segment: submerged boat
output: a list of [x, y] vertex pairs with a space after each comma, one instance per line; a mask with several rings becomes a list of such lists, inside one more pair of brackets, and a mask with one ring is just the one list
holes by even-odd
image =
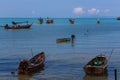
[[18, 66], [18, 74], [30, 74], [34, 72], [39, 71], [41, 68], [42, 70], [44, 66], [45, 56], [44, 52], [40, 52], [42, 53], [39, 53], [29, 60], [21, 60]]
[[10, 26], [7, 24], [3, 27], [6, 29], [29, 29], [32, 25], [33, 23], [29, 24], [21, 25], [14, 25]]
[[56, 43], [68, 43], [69, 42], [74, 43], [75, 39], [75, 35], [73, 34], [72, 33], [71, 38], [62, 38], [56, 39]]
[[60, 38], [56, 40], [56, 43], [66, 43], [71, 42], [71, 38]]
[[83, 68], [86, 73], [86, 74], [93, 75], [98, 75], [105, 74], [107, 70], [108, 61], [106, 57], [107, 56], [100, 54], [102, 55], [99, 55], [94, 58], [86, 64]]

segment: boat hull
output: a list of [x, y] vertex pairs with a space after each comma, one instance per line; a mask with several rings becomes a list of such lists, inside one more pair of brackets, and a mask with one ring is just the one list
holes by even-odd
[[103, 55], [99, 55], [97, 56], [87, 63], [83, 68], [86, 74], [91, 75], [101, 75], [106, 73], [107, 69], [107, 64], [108, 62], [105, 56]]
[[87, 75], [101, 75], [106, 73], [107, 71], [107, 67], [104, 68], [100, 67], [102, 68], [98, 67], [85, 67], [84, 70], [85, 71]]
[[19, 68], [18, 71], [19, 74], [28, 74], [35, 73], [36, 72], [44, 69], [44, 64], [41, 64], [41, 65], [29, 68], [23, 69], [24, 68]]
[[6, 26], [3, 28], [8, 29], [28, 29], [33, 25], [31, 24], [25, 24], [27, 25], [18, 26], [20, 25], [15, 26], [17, 25], [11, 26]]
[[71, 42], [71, 38], [60, 38], [62, 39], [58, 39], [57, 38], [56, 43], [66, 43]]
[[38, 54], [29, 60], [21, 60], [18, 67], [18, 74], [28, 74], [35, 73], [36, 72], [44, 69], [44, 66], [45, 56], [43, 52], [42, 52]]

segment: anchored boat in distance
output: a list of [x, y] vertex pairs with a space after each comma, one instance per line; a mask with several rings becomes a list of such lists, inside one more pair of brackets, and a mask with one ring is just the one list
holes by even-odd
[[11, 26], [7, 24], [3, 27], [6, 29], [29, 29], [31, 27], [33, 23], [29, 24], [28, 25], [28, 20], [27, 23], [27, 24], [20, 25], [21, 23], [25, 23], [27, 22], [14, 22], [13, 20], [12, 24], [14, 25]]

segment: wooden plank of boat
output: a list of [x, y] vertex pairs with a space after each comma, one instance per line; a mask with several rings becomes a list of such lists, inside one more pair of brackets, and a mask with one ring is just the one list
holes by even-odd
[[66, 43], [71, 42], [71, 38], [60, 38], [56, 40], [56, 43]]
[[33, 57], [29, 60], [21, 60], [18, 66], [18, 74], [31, 74], [32, 73], [40, 70], [43, 69], [44, 65], [45, 58], [45, 54], [46, 53], [42, 52], [40, 53], [39, 53]]
[[3, 27], [6, 29], [29, 29], [32, 25], [33, 23], [29, 24], [23, 25], [16, 25], [10, 26], [7, 24]]
[[86, 74], [93, 75], [98, 75], [106, 73], [107, 69], [108, 61], [106, 57], [107, 56], [100, 54], [102, 55], [99, 55], [94, 58], [86, 64], [83, 68], [86, 73]]

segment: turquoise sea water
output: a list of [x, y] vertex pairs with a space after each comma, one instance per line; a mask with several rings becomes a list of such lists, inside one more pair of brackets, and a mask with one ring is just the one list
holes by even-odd
[[[42, 24], [38, 24], [37, 18], [1, 18], [0, 21], [0, 73], [0, 80], [99, 80], [114, 80], [114, 69], [116, 68], [118, 71], [118, 78], [120, 78], [120, 68], [119, 70], [120, 64], [120, 34], [120, 21], [119, 21], [114, 18], [102, 18], [100, 19], [101, 23], [99, 24], [96, 23], [97, 18], [79, 18], [75, 19], [75, 24], [70, 24], [68, 20], [68, 18], [54, 18], [54, 24], [46, 24], [45, 22]], [[44, 51], [46, 55], [46, 58], [44, 70], [32, 75], [33, 76], [27, 75], [18, 75], [17, 72], [14, 75], [10, 72], [16, 70], [18, 66], [19, 60], [24, 59], [30, 59], [32, 56], [32, 52], [34, 55], [42, 51]], [[108, 58], [113, 48], [115, 50], [114, 51], [109, 61], [108, 70], [108, 75], [100, 76], [90, 76], [86, 75], [83, 69], [83, 67], [88, 61], [94, 57], [99, 54], [105, 54]], [[5, 30], [2, 26], [6, 24], [11, 24], [12, 21], [29, 21], [31, 24], [33, 21], [33, 26], [29, 29], [9, 30]], [[61, 38], [70, 38], [73, 33], [76, 37], [76, 38], [74, 46], [71, 45], [71, 43], [67, 43], [59, 44], [56, 43], [56, 39]], [[46, 20], [45, 18], [44, 21]]]

